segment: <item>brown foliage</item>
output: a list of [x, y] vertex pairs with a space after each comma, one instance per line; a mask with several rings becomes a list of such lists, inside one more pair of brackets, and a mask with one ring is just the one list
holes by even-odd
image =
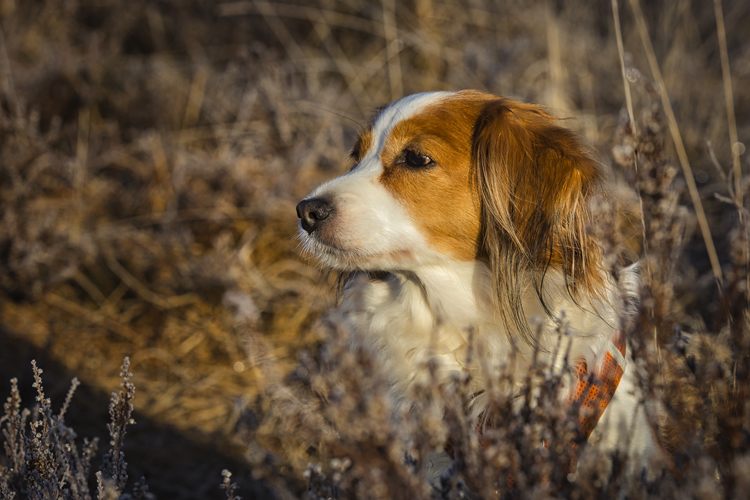
[[[491, 432], [492, 445], [481, 451], [463, 412], [460, 374], [452, 388], [425, 387], [424, 409], [393, 417], [382, 381], [371, 378], [365, 354], [346, 350], [346, 333], [335, 325], [310, 327], [334, 301], [332, 281], [296, 252], [294, 205], [315, 185], [348, 169], [346, 153], [373, 109], [404, 94], [426, 90], [472, 88], [546, 104], [592, 142], [613, 169], [613, 181], [632, 203], [616, 211], [633, 215], [629, 221], [590, 227], [604, 247], [611, 273], [626, 261], [642, 260], [643, 301], [628, 341], [644, 365], [646, 394], [663, 402], [670, 429], [664, 447], [681, 474], [630, 492], [633, 497], [683, 494], [730, 497], [748, 486], [748, 242], [746, 208], [735, 206], [734, 178], [722, 178], [737, 145], [729, 144], [713, 6], [680, 0], [643, 7], [725, 274], [724, 283], [716, 284], [661, 117], [640, 48], [630, 10], [621, 8], [629, 79], [634, 83], [637, 135], [621, 117], [623, 95], [610, 7], [606, 3], [388, 2], [322, 0], [298, 6], [289, 2], [108, 2], [0, 2], [0, 332], [14, 347], [42, 350], [46, 360], [75, 372], [85, 386], [113, 387], [118, 361], [128, 354], [139, 391], [135, 409], [150, 419], [235, 456], [247, 452], [254, 471], [282, 497], [303, 492], [302, 470], [310, 459], [310, 496], [421, 497], [437, 494], [426, 485], [421, 460], [450, 436], [461, 458], [438, 494], [449, 496], [464, 487], [491, 498], [496, 478], [512, 473], [527, 496], [554, 496], [563, 453], [552, 447], [546, 454], [534, 447], [541, 433], [562, 440], [568, 431], [565, 411], [549, 403], [556, 379], [544, 370], [523, 376], [546, 381], [536, 406], [513, 414], [506, 399], [495, 402], [509, 421]], [[746, 63], [749, 47], [743, 30], [750, 16], [746, 2], [723, 2], [739, 141], [746, 141], [750, 130]], [[582, 497], [611, 495], [620, 487], [617, 459], [611, 477], [595, 468], [580, 472], [563, 493]], [[173, 463], [154, 465], [153, 492], [159, 492], [159, 472], [169, 467], [192, 470], [176, 456]], [[430, 406], [438, 396], [455, 402], [444, 419]], [[599, 208], [611, 210], [618, 200], [606, 199]]]

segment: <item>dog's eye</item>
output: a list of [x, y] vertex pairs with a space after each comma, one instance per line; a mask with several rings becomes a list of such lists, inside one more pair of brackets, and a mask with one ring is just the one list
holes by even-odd
[[405, 153], [405, 161], [408, 166], [415, 167], [423, 167], [431, 164], [435, 162], [431, 158], [416, 151], [412, 150], [407, 150]]

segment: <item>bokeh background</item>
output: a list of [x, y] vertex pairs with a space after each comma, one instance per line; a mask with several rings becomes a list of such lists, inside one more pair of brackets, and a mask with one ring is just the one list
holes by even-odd
[[[136, 425], [130, 430], [125, 450], [134, 478], [145, 475], [152, 492], [163, 498], [219, 498], [220, 469], [231, 468], [245, 498], [265, 497], [268, 479], [253, 479], [238, 429], [252, 428], [261, 420], [263, 372], [255, 365], [260, 356], [282, 367], [294, 365], [297, 352], [318, 340], [310, 327], [333, 302], [332, 278], [299, 252], [294, 206], [318, 183], [347, 171], [352, 140], [378, 106], [418, 91], [473, 88], [546, 105], [595, 146], [611, 169], [614, 183], [625, 177], [612, 160], [615, 133], [624, 120], [625, 96], [611, 2], [580, 1], [390, 0], [241, 1], [223, 2], [188, 0], [0, 0], [0, 383], [18, 376], [27, 404], [32, 403], [30, 359], [42, 365], [53, 406], [62, 402], [72, 375], [83, 381], [67, 420], [83, 436], [106, 436], [107, 395], [118, 388], [118, 366], [130, 355], [136, 388]], [[722, 1], [735, 119], [728, 120], [716, 15], [712, 1], [642, 2], [643, 13], [722, 265], [728, 263], [737, 210], [726, 201], [733, 162], [730, 129], [737, 125], [736, 153], [743, 153], [750, 134], [750, 2]], [[711, 328], [718, 291], [700, 230], [690, 218], [675, 285], [674, 305], [685, 328]], [[655, 81], [628, 1], [619, 6], [626, 66], [637, 118], [653, 111]], [[681, 202], [693, 213], [691, 198], [683, 192]], [[247, 327], [265, 341], [254, 345]], [[747, 169], [748, 154], [739, 154], [741, 169]], [[676, 158], [672, 143], [667, 140], [667, 152]]]

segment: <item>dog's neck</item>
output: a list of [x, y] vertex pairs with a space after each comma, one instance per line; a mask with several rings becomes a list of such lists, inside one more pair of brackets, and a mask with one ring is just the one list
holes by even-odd
[[[617, 318], [611, 307], [602, 304], [599, 308], [604, 315], [589, 303], [576, 304], [567, 291], [564, 278], [550, 272], [543, 281], [552, 316], [545, 311], [533, 287], [529, 286], [522, 294], [524, 314], [535, 336], [535, 346], [526, 343], [513, 332], [509, 333], [493, 299], [492, 281], [489, 267], [481, 262], [445, 262], [437, 264], [413, 266], [410, 270], [385, 273], [356, 273], [345, 287], [341, 306], [335, 313], [351, 327], [354, 342], [371, 348], [385, 374], [393, 384], [393, 393], [399, 400], [410, 401], [412, 392], [411, 388], [430, 359], [437, 359], [439, 368], [436, 376], [441, 383], [448, 383], [452, 372], [467, 370], [474, 375], [469, 391], [479, 394], [484, 388], [482, 371], [476, 355], [471, 362], [468, 357], [469, 348], [496, 367], [523, 374], [536, 351], [538, 361], [551, 363], [560, 371], [571, 364], [583, 359], [593, 367], [603, 357], [615, 329], [611, 326]], [[472, 406], [479, 413], [486, 402], [480, 396]], [[563, 323], [570, 328], [555, 328]]]
[[[474, 261], [466, 262], [450, 261], [445, 263], [416, 266], [408, 271], [391, 271], [401, 282], [412, 282], [420, 287], [424, 296], [424, 301], [433, 315], [436, 324], [447, 323], [460, 328], [489, 328], [497, 333], [508, 334], [496, 309], [490, 268], [482, 261]], [[524, 314], [529, 324], [534, 324], [548, 316], [535, 292], [529, 286], [523, 293]], [[554, 302], [565, 308], [571, 300], [567, 293], [563, 280], [553, 278], [545, 280], [545, 296], [555, 298]]]
[[401, 280], [415, 282], [424, 292], [424, 299], [435, 318], [436, 323], [449, 323], [457, 326], [466, 325], [466, 327], [475, 326], [479, 323], [486, 323], [492, 316], [492, 286], [488, 268], [482, 262], [451, 262], [446, 264], [418, 266], [409, 271], [396, 271], [392, 273]]
[[[507, 327], [495, 306], [491, 272], [488, 266], [480, 261], [463, 262], [452, 261], [444, 263], [416, 266], [408, 271], [391, 271], [399, 284], [397, 296], [391, 297], [397, 301], [411, 295], [411, 303], [422, 303], [422, 307], [416, 307], [424, 315], [430, 315], [436, 332], [443, 328], [476, 332], [481, 337], [490, 337], [496, 341], [508, 342], [507, 347], [530, 353], [534, 347], [525, 344], [515, 332], [508, 333]], [[574, 341], [573, 353], [591, 363], [595, 363], [603, 353], [608, 340], [614, 333], [617, 327], [617, 318], [610, 304], [606, 304], [583, 297], [575, 299], [571, 296], [564, 278], [561, 274], [551, 271], [544, 279], [543, 293], [549, 310], [545, 310], [535, 290], [529, 285], [522, 293], [523, 313], [529, 327], [544, 351], [557, 344], [555, 328], [573, 335], [566, 336]], [[417, 290], [421, 290], [421, 298], [415, 297]], [[509, 342], [511, 338], [515, 340], [512, 347]], [[583, 340], [580, 351], [577, 345]], [[613, 284], [610, 295], [615, 293]]]

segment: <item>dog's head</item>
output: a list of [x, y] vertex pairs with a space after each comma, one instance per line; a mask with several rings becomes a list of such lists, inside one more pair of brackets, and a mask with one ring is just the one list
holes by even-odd
[[491, 269], [499, 311], [519, 315], [521, 291], [531, 283], [542, 297], [542, 280], [548, 270], [560, 270], [573, 294], [583, 289], [596, 295], [602, 283], [598, 245], [587, 236], [585, 227], [590, 217], [587, 199], [601, 182], [601, 168], [576, 135], [539, 107], [474, 91], [419, 93], [402, 99], [382, 109], [370, 127], [362, 131], [351, 154], [357, 165], [348, 173], [320, 186], [296, 207], [304, 246], [325, 264], [341, 271], [414, 271], [423, 265], [442, 264], [451, 261], [484, 261]]

